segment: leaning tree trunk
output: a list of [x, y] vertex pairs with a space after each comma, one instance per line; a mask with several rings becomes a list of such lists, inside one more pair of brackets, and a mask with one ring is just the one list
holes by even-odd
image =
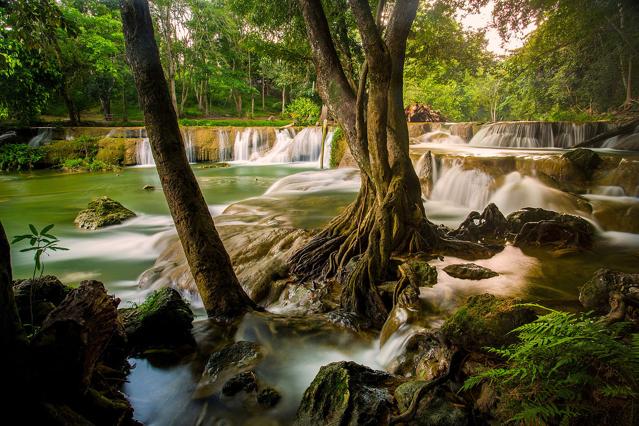
[[237, 316], [255, 306], [242, 289], [233, 271], [230, 259], [215, 228], [212, 218], [187, 159], [176, 115], [161, 65], [155, 39], [147, 0], [121, 0], [121, 9], [127, 54], [133, 73], [145, 119], [145, 123], [157, 169], [176, 228], [194, 279], [208, 315], [217, 319], [226, 320]]
[[[349, 0], [364, 47], [365, 59], [357, 90], [350, 85], [339, 60], [321, 3], [311, 0], [298, 0], [305, 20], [317, 71], [319, 92], [345, 131], [351, 151], [360, 168], [362, 185], [356, 200], [307, 245], [291, 257], [291, 269], [294, 274], [305, 279], [336, 276], [346, 278], [341, 299], [342, 307], [358, 313], [374, 327], [380, 327], [386, 319], [387, 311], [376, 289], [377, 284], [390, 277], [390, 258], [393, 253], [433, 252], [441, 241], [435, 226], [427, 221], [422, 202], [419, 182], [411, 163], [408, 150], [408, 128], [403, 112], [402, 88], [403, 82], [403, 68], [406, 40], [417, 9], [418, 0], [397, 0], [389, 18], [384, 36], [381, 29], [381, 8], [376, 21], [366, 0]], [[360, 256], [349, 274], [344, 276], [347, 263], [356, 256]]]

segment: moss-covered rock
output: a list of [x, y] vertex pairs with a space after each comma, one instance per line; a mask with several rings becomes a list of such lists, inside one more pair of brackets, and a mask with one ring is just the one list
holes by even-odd
[[[45, 318], [55, 307], [59, 305], [66, 296], [72, 289], [60, 282], [56, 276], [48, 275], [39, 278], [14, 281], [13, 286], [15, 299], [19, 315], [23, 324], [31, 324], [35, 326], [39, 326]], [[30, 317], [33, 312], [33, 318]]]
[[562, 158], [566, 159], [583, 174], [584, 178], [590, 179], [596, 169], [602, 162], [602, 160], [597, 153], [589, 149], [579, 148], [570, 151], [562, 155]]
[[150, 348], [174, 348], [186, 345], [191, 346], [195, 344], [191, 333], [193, 314], [190, 308], [177, 291], [171, 288], [163, 288], [150, 294], [142, 305], [132, 308], [120, 309], [119, 312], [122, 319], [129, 346], [136, 352], [142, 352]]
[[[468, 411], [463, 406], [455, 395], [451, 393], [447, 393], [441, 387], [431, 391], [432, 397], [425, 395], [420, 399], [414, 417], [408, 424], [418, 426], [461, 426], [470, 424], [470, 419]], [[395, 391], [394, 395], [398, 405], [399, 411], [404, 412], [409, 408], [415, 394], [429, 382], [426, 381], [411, 381], [399, 385]]]
[[579, 300], [586, 309], [595, 311], [602, 314], [607, 313], [610, 309], [610, 296], [616, 292], [622, 295], [635, 294], [639, 294], [639, 274], [631, 274], [605, 269], [599, 269], [590, 280], [583, 285], [580, 289], [579, 296]]
[[454, 264], [444, 267], [443, 270], [449, 275], [455, 278], [471, 280], [480, 280], [494, 277], [499, 275], [498, 273], [492, 270], [473, 263], [467, 263], [465, 264]]
[[517, 305], [517, 300], [510, 298], [502, 298], [489, 294], [470, 296], [464, 305], [445, 321], [440, 330], [444, 338], [453, 344], [464, 348], [470, 351], [474, 351], [491, 346], [501, 346], [512, 343], [516, 337], [508, 333], [512, 330], [522, 325], [533, 321], [536, 317], [535, 312], [528, 308]]
[[126, 208], [116, 201], [106, 196], [102, 196], [93, 200], [88, 204], [88, 208], [79, 212], [74, 221], [79, 228], [94, 230], [106, 226], [119, 224], [126, 220], [136, 216], [134, 212]]
[[313, 381], [305, 392], [297, 414], [295, 425], [337, 424], [342, 425], [388, 425], [393, 405], [392, 394], [400, 382], [398, 378], [382, 371], [376, 371], [353, 362], [335, 362], [322, 367]]

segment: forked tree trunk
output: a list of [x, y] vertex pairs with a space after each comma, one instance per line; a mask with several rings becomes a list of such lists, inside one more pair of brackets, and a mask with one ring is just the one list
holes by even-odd
[[[350, 149], [361, 171], [361, 187], [355, 202], [329, 223], [325, 229], [290, 259], [292, 273], [303, 279], [327, 278], [334, 277], [345, 280], [341, 300], [342, 307], [358, 314], [373, 327], [381, 327], [387, 316], [387, 310], [380, 297], [376, 287], [382, 280], [394, 279], [390, 261], [391, 254], [425, 252], [431, 253], [446, 246], [435, 226], [427, 220], [421, 198], [420, 186], [409, 156], [409, 139], [402, 98], [403, 70], [406, 42], [419, 0], [397, 0], [388, 18], [384, 34], [380, 25], [384, 0], [375, 19], [366, 0], [348, 0], [363, 43], [365, 60], [357, 89], [351, 86], [338, 57], [321, 2], [312, 0], [298, 0], [306, 25], [318, 77], [318, 89], [321, 96], [339, 122], [346, 135]], [[345, 274], [345, 266], [359, 255], [351, 273]], [[398, 289], [407, 284], [400, 279]]]
[[212, 218], [187, 159], [176, 115], [161, 65], [154, 34], [147, 0], [121, 0], [121, 8], [127, 55], [132, 69], [145, 119], [145, 123], [157, 169], [172, 216], [192, 274], [208, 315], [220, 320], [228, 320], [241, 314], [255, 306], [242, 289], [233, 271], [230, 259], [215, 228]]

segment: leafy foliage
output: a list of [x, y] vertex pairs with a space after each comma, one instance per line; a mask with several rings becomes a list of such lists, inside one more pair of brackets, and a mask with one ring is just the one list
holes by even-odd
[[290, 116], [293, 120], [295, 125], [304, 126], [315, 125], [319, 119], [320, 113], [320, 106], [311, 99], [304, 97], [299, 97], [286, 107], [288, 116]]
[[31, 147], [26, 144], [8, 144], [0, 147], [0, 170], [7, 171], [18, 171], [33, 168], [37, 162], [41, 160], [44, 156], [42, 150], [39, 148]]
[[[622, 339], [627, 324], [607, 325], [604, 321], [589, 314], [575, 314], [548, 309], [548, 314], [541, 316], [533, 322], [512, 330], [521, 341], [506, 348], [490, 348], [491, 352], [507, 361], [503, 367], [491, 369], [469, 378], [462, 389], [468, 390], [485, 381], [489, 382], [501, 392], [503, 409], [510, 420], [530, 424], [564, 424], [571, 419], [604, 414], [613, 404], [613, 399], [636, 402], [639, 392], [639, 334], [632, 335], [630, 345]], [[547, 309], [537, 305], [525, 305], [543, 309]]]
[[29, 234], [18, 235], [13, 238], [12, 243], [13, 245], [22, 241], [27, 241], [31, 247], [21, 249], [20, 252], [34, 252], [34, 263], [33, 278], [35, 278], [37, 272], [40, 271], [40, 278], [44, 271], [44, 263], [41, 258], [45, 253], [48, 257], [50, 251], [66, 251], [67, 249], [58, 245], [59, 239], [50, 232], [54, 228], [54, 224], [50, 224], [39, 230], [33, 225], [33, 224], [29, 224]]

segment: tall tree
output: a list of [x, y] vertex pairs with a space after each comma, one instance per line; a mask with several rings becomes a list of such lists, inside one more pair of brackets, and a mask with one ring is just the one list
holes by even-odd
[[355, 201], [308, 244], [291, 258], [292, 272], [298, 276], [308, 278], [343, 276], [348, 262], [359, 255], [353, 269], [346, 277], [341, 299], [342, 307], [359, 314], [373, 326], [380, 327], [387, 317], [387, 310], [375, 286], [392, 275], [391, 254], [425, 252], [445, 249], [447, 244], [440, 236], [435, 226], [427, 220], [421, 198], [419, 183], [410, 159], [408, 149], [408, 130], [403, 107], [403, 75], [406, 41], [417, 10], [418, 0], [397, 0], [388, 7], [385, 1], [379, 1], [376, 16], [372, 12], [367, 0], [348, 0], [362, 44], [365, 58], [356, 89], [350, 82], [340, 61], [322, 3], [316, 0], [297, 0], [304, 18], [316, 68], [320, 96], [336, 117], [347, 136], [349, 147], [361, 170], [361, 188]]
[[153, 154], [162, 185], [177, 231], [194, 279], [208, 315], [219, 320], [226, 320], [240, 315], [255, 306], [243, 290], [234, 273], [230, 259], [215, 228], [212, 218], [194, 175], [188, 163], [178, 122], [160, 60], [147, 0], [121, 0], [121, 9], [127, 56], [135, 81]]

